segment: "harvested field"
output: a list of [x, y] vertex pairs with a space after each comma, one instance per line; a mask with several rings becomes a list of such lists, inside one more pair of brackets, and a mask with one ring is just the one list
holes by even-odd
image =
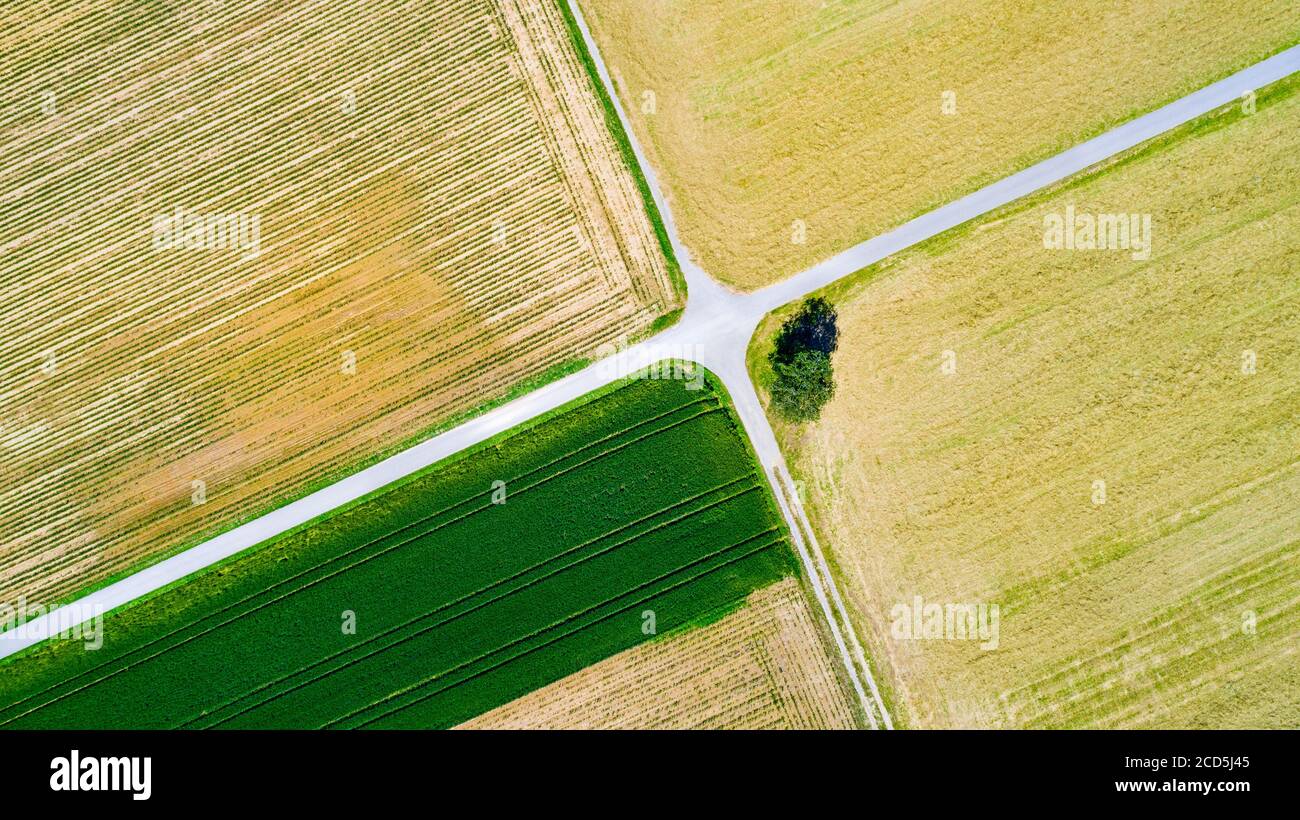
[[1140, 3], [1082, 0], [1062, 5], [1034, 0], [692, 0], [579, 0], [650, 162], [657, 168], [685, 244], [710, 274], [745, 290], [784, 278], [833, 254], [1300, 41], [1300, 19], [1293, 0], [1150, 0]]
[[679, 301], [646, 208], [554, 0], [461, 0], [383, 4], [352, 2], [176, 4], [100, 1], [7, 4], [0, 27], [0, 484], [0, 600], [51, 603], [303, 495], [506, 393], [512, 385], [556, 374], [618, 336], [643, 334]]
[[857, 727], [850, 692], [836, 677], [835, 662], [818, 633], [812, 611], [796, 579], [790, 578], [752, 593], [743, 607], [712, 624], [635, 647], [462, 724], [465, 729], [720, 729], [828, 729]]
[[74, 640], [48, 642], [6, 661], [0, 680], [0, 727], [407, 728], [452, 726], [660, 634], [712, 617], [795, 570], [781, 520], [727, 398], [710, 374], [701, 390], [686, 389], [686, 382], [631, 381], [445, 462], [108, 617], [97, 652]]
[[[899, 715], [913, 726], [1273, 728], [1300, 726], [1300, 285], [1300, 78], [1261, 91], [1253, 115], [1240, 105], [1215, 113], [1079, 178], [863, 272], [829, 292], [841, 311], [836, 396], [815, 425], [782, 431], [783, 446], [808, 488], [809, 507], [861, 630], [887, 671]], [[1049, 249], [1051, 224], [1072, 209], [1075, 214], [1151, 216], [1150, 251]], [[933, 640], [905, 629], [917, 595], [926, 604], [999, 605], [998, 646], [989, 650], [945, 627]]]

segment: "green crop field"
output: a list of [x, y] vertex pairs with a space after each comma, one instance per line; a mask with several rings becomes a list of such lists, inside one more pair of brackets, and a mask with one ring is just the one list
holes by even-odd
[[724, 392], [710, 375], [703, 390], [687, 390], [683, 382], [634, 380], [437, 466], [106, 618], [103, 648], [88, 652], [81, 642], [52, 642], [8, 661], [0, 678], [0, 725], [7, 727], [445, 727], [462, 721], [645, 640], [650, 611], [658, 634], [705, 619], [730, 608], [753, 590], [795, 571], [782, 524]]

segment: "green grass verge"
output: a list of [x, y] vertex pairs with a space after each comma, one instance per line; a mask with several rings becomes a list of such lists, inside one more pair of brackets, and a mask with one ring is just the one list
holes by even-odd
[[[0, 690], [0, 725], [11, 727], [446, 727], [460, 722], [645, 640], [643, 613], [653, 610], [658, 634], [707, 621], [756, 589], [794, 571], [783, 526], [724, 393], [710, 374], [705, 391], [685, 391], [682, 382], [634, 380], [601, 392], [580, 406], [464, 453], [107, 618], [102, 649], [91, 652], [71, 640], [48, 643], [5, 665]], [[493, 481], [505, 481], [505, 504], [491, 504]], [[346, 611], [356, 615], [355, 635], [342, 630]]]
[[[556, 0], [564, 18], [569, 35], [604, 111], [606, 125], [618, 146], [626, 166], [632, 174], [640, 192], [645, 209], [668, 265], [669, 274], [678, 298], [683, 304], [687, 296], [687, 285], [650, 187], [633, 149], [631, 141], [619, 117], [613, 102], [600, 77], [594, 60], [587, 47], [578, 24], [566, 0]], [[675, 310], [659, 318], [665, 322], [661, 327], [657, 321], [655, 330], [670, 326], [680, 317], [681, 310]]]

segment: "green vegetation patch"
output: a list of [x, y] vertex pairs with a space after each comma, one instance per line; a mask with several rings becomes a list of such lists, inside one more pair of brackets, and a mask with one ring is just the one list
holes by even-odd
[[[613, 102], [601, 79], [594, 59], [588, 49], [580, 28], [566, 0], [556, 0], [566, 24], [569, 35], [604, 111], [606, 124], [620, 151], [625, 163], [635, 180], [647, 214], [667, 263], [671, 281], [680, 300], [685, 300], [687, 293], [687, 286], [662, 217], [655, 202], [651, 189], [633, 149], [630, 138], [619, 117]], [[681, 310], [677, 309], [659, 317], [651, 329], [653, 333], [673, 324], [680, 318]]]
[[710, 374], [703, 390], [687, 390], [683, 382], [634, 380], [546, 421], [440, 465], [106, 618], [102, 649], [87, 652], [81, 642], [54, 642], [6, 663], [0, 686], [0, 725], [8, 727], [448, 727], [571, 673], [603, 658], [734, 605], [752, 591], [794, 571], [783, 526], [725, 394]]

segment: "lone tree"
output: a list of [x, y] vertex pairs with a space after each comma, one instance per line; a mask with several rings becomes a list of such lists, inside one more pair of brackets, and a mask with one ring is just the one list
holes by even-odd
[[773, 362], [791, 363], [800, 351], [808, 350], [822, 352], [828, 357], [836, 350], [838, 342], [837, 313], [829, 302], [819, 296], [805, 300], [798, 313], [783, 324], [776, 337], [774, 350], [771, 355]]
[[772, 403], [781, 416], [793, 422], [815, 421], [823, 407], [833, 395], [834, 385], [831, 356], [838, 344], [837, 314], [829, 302], [821, 298], [810, 298], [805, 301], [798, 312], [783, 324], [776, 337], [769, 359], [776, 375], [771, 390]]

